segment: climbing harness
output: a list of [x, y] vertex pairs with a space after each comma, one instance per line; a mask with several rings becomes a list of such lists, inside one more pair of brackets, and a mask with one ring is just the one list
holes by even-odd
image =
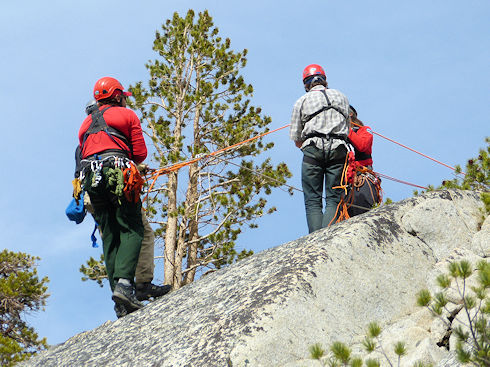
[[[131, 143], [125, 135], [117, 129], [110, 126], [104, 121], [103, 114], [113, 106], [109, 106], [101, 110], [97, 108], [91, 110], [92, 121], [89, 127], [83, 136], [81, 147], [81, 151], [83, 152], [85, 143], [89, 135], [95, 134], [103, 130], [119, 148], [123, 151], [129, 153], [129, 158], [133, 158], [133, 148]], [[114, 138], [121, 140], [128, 148], [126, 148]]]
[[[320, 109], [311, 114], [303, 116], [301, 120], [303, 123], [303, 125], [307, 122], [309, 121], [319, 114], [325, 111], [332, 109], [336, 111], [341, 114], [344, 118], [346, 120], [348, 120], [348, 117], [339, 107], [332, 105], [329, 99], [325, 90], [326, 89], [322, 89], [321, 91], [325, 97], [328, 106], [324, 106]], [[302, 102], [304, 103], [306, 99]]]
[[[136, 202], [139, 200], [141, 191], [145, 181], [144, 181], [134, 162], [123, 156], [118, 156], [113, 153], [104, 153], [105, 158], [101, 159], [97, 154], [95, 158], [85, 159], [81, 160], [82, 164], [92, 172], [92, 176], [90, 183], [90, 188], [97, 188], [104, 182], [103, 177], [103, 168], [106, 167], [105, 175], [107, 188], [120, 200], [123, 196], [130, 202]], [[83, 176], [87, 172], [83, 170]], [[88, 189], [88, 186], [83, 189]]]

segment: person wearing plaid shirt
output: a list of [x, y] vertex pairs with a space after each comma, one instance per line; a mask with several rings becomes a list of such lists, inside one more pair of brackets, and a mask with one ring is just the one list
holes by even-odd
[[[303, 152], [302, 173], [302, 184], [304, 196], [306, 215], [309, 233], [328, 226], [335, 221], [336, 212], [341, 196], [341, 189], [331, 188], [339, 185], [342, 172], [346, 157], [349, 114], [349, 102], [346, 96], [338, 90], [328, 89], [325, 72], [322, 67], [316, 64], [310, 64], [303, 70], [303, 82], [307, 93], [298, 99], [293, 108], [290, 130], [290, 137]], [[324, 184], [325, 186], [325, 209], [323, 212], [323, 198]]]

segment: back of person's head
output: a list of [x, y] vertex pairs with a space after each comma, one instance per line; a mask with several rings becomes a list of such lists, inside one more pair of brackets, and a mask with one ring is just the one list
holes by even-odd
[[303, 83], [306, 91], [308, 91], [312, 88], [317, 85], [327, 86], [326, 75], [324, 69], [320, 65], [316, 64], [309, 64], [303, 71]]
[[355, 108], [351, 105], [349, 105], [349, 110], [350, 122], [356, 124], [353, 126], [364, 126], [364, 125], [361, 120], [360, 121], [357, 117], [357, 112]]
[[102, 99], [98, 101], [98, 105], [105, 105], [118, 106], [122, 106], [122, 99], [124, 96], [123, 91], [116, 89], [111, 95], [110, 97], [103, 99]]
[[105, 104], [112, 105], [121, 105], [121, 102], [124, 97], [133, 95], [130, 92], [124, 91], [124, 87], [122, 85], [117, 79], [110, 77], [103, 77], [98, 80], [95, 84], [94, 89], [94, 97], [98, 104], [101, 105]]

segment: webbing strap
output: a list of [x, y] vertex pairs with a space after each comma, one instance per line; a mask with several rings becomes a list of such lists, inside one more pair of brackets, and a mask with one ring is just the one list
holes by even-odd
[[319, 110], [309, 115], [304, 115], [306, 116], [302, 119], [303, 123], [306, 123], [319, 114], [330, 109], [333, 109], [339, 113], [347, 120], [347, 117], [341, 109], [337, 107], [332, 105], [327, 95], [326, 91], [323, 88], [321, 91], [324, 95], [326, 99], [327, 103], [327, 106], [324, 106]]
[[95, 234], [98, 227], [98, 223], [94, 221], [95, 223], [95, 225], [91, 235], [92, 247], [95, 248], [99, 247], [97, 243], [97, 240]]
[[102, 110], [96, 109], [91, 113], [92, 118], [92, 122], [84, 135], [82, 145], [82, 150], [83, 152], [85, 142], [89, 135], [97, 133], [101, 131], [106, 132], [113, 142], [123, 151], [129, 151], [119, 143], [114, 137], [116, 137], [125, 143], [129, 149], [130, 157], [133, 158], [133, 149], [132, 145], [128, 139], [123, 133], [116, 129], [110, 126], [108, 126], [103, 117], [104, 112], [113, 106], [108, 106]]
[[311, 132], [313, 133], [306, 134], [305, 139], [308, 139], [314, 137], [318, 137], [328, 139], [338, 139], [342, 140], [347, 141], [347, 136], [343, 135], [335, 134], [325, 134], [317, 132]]

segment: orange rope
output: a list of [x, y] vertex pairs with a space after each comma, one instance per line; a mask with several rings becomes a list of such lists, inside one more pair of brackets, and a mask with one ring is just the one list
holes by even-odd
[[[146, 178], [146, 181], [153, 180], [147, 192], [147, 196], [152, 190], [157, 179], [162, 175], [181, 169], [181, 168], [197, 162], [207, 157], [212, 157], [247, 143], [283, 129], [290, 126], [290, 124], [288, 124], [270, 131], [266, 132], [245, 140], [202, 156], [197, 157], [193, 159], [175, 164], [170, 166], [155, 170], [151, 170], [152, 173], [150, 177]], [[401, 146], [424, 157], [455, 171], [455, 168], [411, 148], [374, 131], [370, 129], [371, 133], [372, 133]], [[427, 187], [421, 186], [405, 181], [401, 180], [373, 171], [377, 175], [384, 178], [408, 185], [427, 190]], [[341, 182], [341, 185], [335, 188], [343, 188], [346, 192], [346, 185]], [[347, 165], [344, 165], [344, 170], [342, 177], [343, 179]], [[352, 122], [352, 124], [361, 127], [362, 125]], [[460, 172], [464, 175], [466, 173]]]
[[174, 165], [162, 168], [157, 170], [153, 170], [152, 175], [146, 179], [148, 181], [153, 179], [148, 191], [147, 197], [153, 188], [156, 181], [161, 175], [169, 173], [180, 169], [183, 167], [190, 165], [199, 161], [204, 158], [217, 155], [224, 152], [257, 139], [261, 138], [269, 134], [273, 133], [290, 126], [289, 124], [283, 126], [267, 132], [263, 133], [240, 142], [213, 152], [206, 155], [200, 156], [190, 160], [174, 164]]

